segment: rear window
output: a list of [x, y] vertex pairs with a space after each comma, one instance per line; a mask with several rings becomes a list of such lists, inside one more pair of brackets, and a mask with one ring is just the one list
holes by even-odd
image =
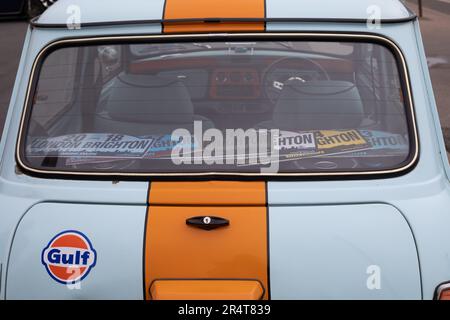
[[398, 52], [380, 42], [357, 40], [297, 40], [292, 41], [254, 40], [206, 41], [202, 38], [195, 42], [170, 42], [106, 43], [73, 45], [52, 50], [38, 65], [24, 120], [18, 157], [26, 168], [42, 172], [142, 175], [187, 174], [287, 174], [368, 173], [393, 171], [411, 164], [416, 150], [409, 93], [405, 85], [406, 73]]

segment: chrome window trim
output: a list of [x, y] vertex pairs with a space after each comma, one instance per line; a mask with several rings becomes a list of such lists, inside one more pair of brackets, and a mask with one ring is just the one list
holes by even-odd
[[443, 291], [450, 290], [450, 282], [446, 283], [444, 283], [438, 286], [436, 290], [435, 299], [435, 300], [439, 300]]
[[[258, 178], [279, 177], [334, 177], [376, 176], [396, 174], [404, 172], [412, 168], [416, 163], [419, 157], [419, 140], [409, 74], [405, 58], [402, 51], [395, 42], [386, 37], [374, 34], [360, 33], [305, 32], [266, 32], [260, 33], [181, 34], [163, 35], [107, 36], [72, 38], [58, 40], [48, 44], [39, 52], [34, 61], [29, 79], [16, 145], [16, 160], [20, 168], [31, 174], [55, 176], [106, 177], [150, 178], [167, 177], [171, 178], [184, 177], [209, 177], [214, 176], [235, 178], [242, 177]], [[405, 108], [409, 108], [408, 126], [411, 126], [410, 138], [413, 143], [414, 151], [411, 158], [411, 149], [409, 157], [410, 161], [402, 167], [384, 170], [325, 172], [281, 173], [256, 173], [234, 172], [218, 172], [210, 171], [191, 173], [164, 173], [152, 172], [142, 173], [69, 171], [36, 169], [26, 165], [22, 158], [21, 150], [26, 117], [31, 107], [30, 99], [33, 87], [35, 83], [36, 70], [47, 53], [56, 47], [62, 46], [94, 44], [100, 42], [124, 41], [129, 42], [147, 40], [189, 40], [200, 39], [204, 40], [213, 39], [226, 39], [253, 38], [257, 40], [277, 37], [299, 39], [303, 38], [326, 39], [345, 39], [357, 41], [365, 41], [380, 42], [385, 44], [387, 48], [395, 51], [397, 63], [400, 63], [403, 78], [402, 87], [407, 93], [407, 104]]]

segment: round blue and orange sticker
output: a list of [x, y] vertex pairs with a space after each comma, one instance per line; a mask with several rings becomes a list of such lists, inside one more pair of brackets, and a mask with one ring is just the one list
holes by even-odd
[[49, 275], [58, 283], [70, 285], [82, 281], [89, 274], [91, 270], [96, 264], [97, 254], [88, 237], [79, 231], [72, 230], [68, 230], [60, 233], [51, 239], [47, 246], [42, 250], [41, 260]]

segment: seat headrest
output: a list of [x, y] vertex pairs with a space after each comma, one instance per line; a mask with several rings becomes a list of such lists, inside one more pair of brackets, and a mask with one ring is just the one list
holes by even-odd
[[363, 105], [357, 88], [353, 83], [344, 81], [312, 81], [304, 82], [294, 79], [286, 82], [274, 110], [274, 122], [277, 128], [303, 130], [334, 129], [347, 129], [359, 127], [364, 115]]
[[168, 122], [170, 123], [191, 121], [194, 114], [194, 108], [188, 91], [184, 84], [179, 80], [150, 75], [136, 75], [123, 73], [114, 79], [112, 83], [106, 90], [102, 96], [101, 101], [104, 111], [110, 119], [136, 122]]

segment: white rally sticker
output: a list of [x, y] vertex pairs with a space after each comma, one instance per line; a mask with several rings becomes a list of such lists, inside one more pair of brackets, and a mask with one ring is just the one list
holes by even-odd
[[125, 135], [115, 134], [89, 134], [79, 134], [67, 135], [51, 138], [36, 137], [32, 139], [27, 148], [27, 152], [29, 156], [36, 156], [40, 157], [54, 154], [59, 157], [113, 157], [118, 156], [122, 158], [141, 158], [154, 141], [154, 137], [145, 137], [143, 138]]
[[314, 150], [316, 146], [314, 135], [314, 133], [310, 132], [298, 132], [284, 131], [280, 131], [280, 135], [278, 141], [278, 145], [276, 146], [278, 150]]

